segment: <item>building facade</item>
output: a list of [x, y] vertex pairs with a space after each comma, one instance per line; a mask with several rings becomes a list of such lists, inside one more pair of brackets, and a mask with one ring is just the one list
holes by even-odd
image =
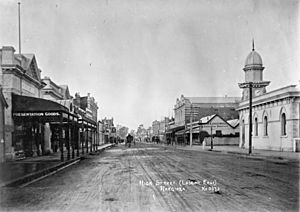
[[192, 134], [187, 133], [191, 122], [193, 126], [199, 127], [199, 122], [201, 118], [212, 115], [217, 114], [225, 120], [230, 120], [238, 118], [238, 113], [236, 110], [241, 99], [240, 97], [186, 97], [182, 94], [181, 97], [177, 99], [174, 108], [175, 117], [174, 121], [174, 125], [171, 130], [168, 131], [168, 134], [171, 134], [171, 142], [175, 141], [176, 143], [187, 144], [190, 140], [190, 136], [193, 143], [201, 143], [203, 139], [200, 139], [199, 132], [193, 131]]
[[160, 122], [156, 120], [152, 122], [152, 136], [159, 136], [160, 124]]
[[8, 104], [7, 104], [3, 94], [2, 92], [2, 88], [0, 85], [0, 162], [4, 162], [5, 160], [5, 108], [9, 107], [8, 106]]
[[[296, 151], [296, 141], [300, 136], [300, 84], [296, 85], [291, 85], [274, 90], [270, 92], [266, 92], [266, 86], [259, 88], [254, 88], [252, 92], [252, 148], [257, 149], [262, 149], [284, 151]], [[244, 88], [243, 91], [243, 100], [239, 105], [237, 109], [239, 113], [240, 121], [240, 148], [249, 148], [249, 89]], [[255, 51], [254, 47], [246, 59], [244, 70], [245, 72], [245, 81], [257, 83], [263, 82], [263, 69], [264, 69], [261, 56]]]
[[102, 119], [104, 135], [104, 143], [110, 143], [110, 142], [112, 143], [114, 139], [114, 135], [116, 135], [116, 129], [114, 125], [114, 120], [112, 117], [111, 119], [104, 117], [106, 118]]
[[204, 139], [205, 137], [206, 139], [206, 145], [234, 145], [238, 146], [239, 144], [239, 119], [227, 120], [227, 121], [223, 119], [220, 115], [214, 114], [209, 116], [203, 117], [200, 119], [199, 128], [195, 127], [194, 129], [194, 133], [199, 133], [200, 144], [201, 142], [201, 145]]
[[79, 93], [76, 93], [75, 96], [74, 101], [73, 101], [75, 105], [77, 105], [86, 112], [86, 117], [90, 119], [95, 122], [97, 122], [98, 107], [97, 103], [94, 98], [94, 97], [91, 96], [90, 93], [86, 94], [88, 95], [86, 96], [81, 97]]
[[[3, 88], [3, 94], [6, 100], [8, 106], [5, 110], [5, 148], [6, 158], [10, 159], [14, 157], [16, 152], [25, 148], [23, 140], [19, 139], [21, 135], [24, 130], [21, 130], [22, 126], [13, 117], [13, 95], [26, 96], [41, 98], [41, 90], [45, 85], [41, 79], [41, 71], [39, 68], [34, 54], [15, 54], [15, 49], [10, 46], [3, 46], [0, 50], [0, 63], [1, 67], [0, 76], [0, 83]], [[37, 124], [32, 130], [40, 133], [41, 126]], [[28, 130], [33, 126], [26, 126]]]
[[62, 93], [62, 88], [51, 80], [49, 77], [45, 77], [41, 80], [43, 81], [45, 85], [42, 89], [41, 92], [42, 92], [42, 96], [44, 99], [55, 100], [63, 100], [64, 98], [63, 94]]
[[[0, 84], [3, 88], [2, 93], [8, 107], [4, 109], [5, 118], [0, 120], [4, 120], [5, 129], [3, 142], [5, 143], [0, 147], [4, 147], [5, 157], [7, 160], [25, 157], [44, 155], [49, 153], [59, 151], [62, 160], [66, 157], [70, 160], [71, 154], [74, 159], [76, 149], [78, 157], [80, 147], [83, 152], [93, 151], [97, 145], [97, 141], [96, 137], [97, 131], [97, 105], [92, 97], [88, 96], [82, 100], [82, 105], [75, 107], [67, 86], [63, 85], [59, 86], [52, 81], [47, 77], [41, 80], [41, 71], [39, 68], [34, 54], [16, 54], [13, 47], [5, 46], [0, 49], [0, 63], [1, 67], [0, 76]], [[66, 151], [66, 156], [63, 155]], [[81, 132], [80, 136], [78, 132]]]
[[235, 111], [241, 99], [240, 97], [186, 97], [182, 94], [181, 97], [176, 99], [176, 104], [174, 105], [175, 121], [175, 126], [182, 126], [188, 123], [201, 120], [200, 118], [214, 114], [218, 114], [222, 116], [225, 120], [237, 118], [239, 114]]

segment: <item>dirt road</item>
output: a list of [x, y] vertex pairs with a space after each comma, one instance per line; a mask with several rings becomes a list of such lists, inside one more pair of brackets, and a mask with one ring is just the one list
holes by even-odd
[[252, 160], [233, 155], [228, 155], [212, 152], [202, 152], [178, 150], [171, 147], [163, 147], [158, 145], [138, 144], [129, 149], [122, 145], [105, 151], [99, 155], [92, 155], [79, 163], [52, 176], [22, 188], [5, 188], [1, 190], [1, 210], [36, 210], [43, 211], [47, 210], [72, 211], [298, 211], [299, 205], [299, 162], [288, 162], [278, 163], [262, 160]]

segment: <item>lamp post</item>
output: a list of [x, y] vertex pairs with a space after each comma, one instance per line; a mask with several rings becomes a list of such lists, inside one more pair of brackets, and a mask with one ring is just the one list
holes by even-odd
[[255, 88], [259, 88], [266, 87], [271, 82], [267, 81], [261, 81], [257, 82], [250, 82], [238, 83], [239, 87], [243, 89], [245, 88], [249, 88], [249, 154], [253, 153], [252, 152], [252, 89]]

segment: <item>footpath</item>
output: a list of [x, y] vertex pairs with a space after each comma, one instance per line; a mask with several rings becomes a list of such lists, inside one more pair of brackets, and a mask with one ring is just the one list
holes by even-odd
[[243, 148], [238, 147], [240, 146], [213, 146], [213, 149], [210, 148], [210, 146], [205, 146], [204, 150], [201, 145], [193, 145], [191, 148], [189, 145], [183, 146], [177, 145], [176, 147], [174, 146], [169, 145], [169, 147], [172, 147], [177, 149], [195, 151], [210, 152], [226, 154], [231, 154], [250, 159], [264, 160], [262, 159], [278, 162], [285, 162], [289, 161], [300, 162], [300, 152], [293, 152], [281, 151], [267, 150], [253, 149], [251, 154], [249, 154], [249, 149]]
[[[82, 154], [78, 157], [68, 160], [61, 162], [60, 159], [60, 153], [59, 152], [49, 155], [45, 156], [41, 156], [26, 158], [21, 160], [11, 161], [0, 163], [0, 187], [6, 186], [10, 187], [17, 186], [29, 183], [36, 180], [55, 173], [61, 170], [79, 162], [86, 154], [82, 155]], [[98, 147], [97, 152], [102, 151], [115, 145], [113, 144], [105, 144]], [[94, 154], [94, 152], [91, 152], [87, 154]]]

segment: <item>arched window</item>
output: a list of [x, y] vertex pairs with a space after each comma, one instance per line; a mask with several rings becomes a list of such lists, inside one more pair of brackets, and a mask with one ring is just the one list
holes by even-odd
[[281, 135], [284, 136], [286, 135], [286, 115], [287, 114], [283, 113], [281, 115]]
[[265, 114], [263, 121], [264, 129], [264, 136], [268, 136], [268, 118]]
[[255, 117], [254, 122], [255, 136], [258, 136], [258, 119], [259, 118]]

